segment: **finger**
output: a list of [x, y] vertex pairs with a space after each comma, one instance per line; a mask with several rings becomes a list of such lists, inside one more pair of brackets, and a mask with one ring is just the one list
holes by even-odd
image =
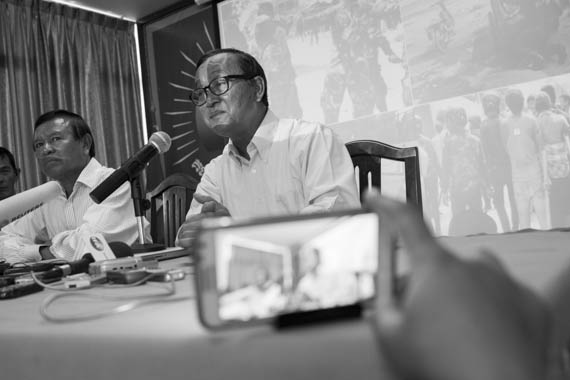
[[179, 237], [184, 237], [196, 234], [198, 229], [200, 225], [200, 220], [204, 218], [202, 215], [195, 215], [194, 217], [184, 222], [179, 229], [178, 234]]
[[220, 204], [218, 204], [215, 211], [214, 212], [214, 216], [231, 216], [227, 208]]
[[196, 201], [202, 204], [204, 204], [207, 202], [217, 202], [211, 197], [206, 195], [195, 193], [193, 197]]
[[178, 236], [180, 237], [178, 238], [185, 238], [194, 237], [197, 233], [197, 229], [192, 227], [186, 226], [188, 227], [182, 227], [179, 232]]
[[194, 214], [192, 215], [187, 215], [185, 220], [184, 223], [185, 224], [193, 223], [197, 225], [201, 219], [203, 219], [205, 216], [201, 214]]
[[178, 246], [185, 248], [190, 248], [194, 246], [194, 244], [195, 238], [179, 238], [178, 241]]
[[201, 209], [201, 212], [202, 214], [207, 213], [212, 213], [215, 211], [216, 207], [216, 205], [214, 201], [206, 201], [203, 205]]
[[187, 248], [191, 247], [196, 239], [197, 235], [197, 230], [192, 226], [187, 225], [180, 228], [178, 235], [178, 245], [182, 247]]

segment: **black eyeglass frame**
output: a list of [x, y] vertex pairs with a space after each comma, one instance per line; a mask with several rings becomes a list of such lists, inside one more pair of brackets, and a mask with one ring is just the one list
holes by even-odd
[[[231, 75], [221, 76], [213, 79], [206, 87], [190, 90], [189, 98], [193, 104], [197, 107], [204, 105], [207, 101], [208, 92], [209, 92], [217, 96], [220, 96], [228, 92], [230, 88], [229, 81], [237, 79], [250, 80], [259, 75], [255, 74], [251, 75], [240, 74]], [[214, 82], [222, 80], [224, 84], [225, 82], [226, 89], [218, 93], [212, 89], [212, 85]], [[205, 94], [203, 102], [198, 103], [193, 99], [193, 95], [198, 92], [202, 92]]]

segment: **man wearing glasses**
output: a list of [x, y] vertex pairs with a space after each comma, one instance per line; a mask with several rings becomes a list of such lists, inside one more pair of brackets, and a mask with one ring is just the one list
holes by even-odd
[[184, 247], [190, 246], [195, 236], [196, 221], [208, 216], [250, 217], [319, 212], [336, 209], [360, 207], [352, 161], [344, 145], [331, 130], [319, 124], [293, 119], [280, 119], [269, 108], [266, 77], [263, 69], [253, 56], [235, 49], [218, 49], [205, 54], [197, 63], [196, 76], [196, 88], [190, 92], [190, 99], [196, 106], [197, 116], [218, 135], [230, 139], [223, 152], [208, 164], [196, 191], [184, 224], [179, 230], [177, 244]]

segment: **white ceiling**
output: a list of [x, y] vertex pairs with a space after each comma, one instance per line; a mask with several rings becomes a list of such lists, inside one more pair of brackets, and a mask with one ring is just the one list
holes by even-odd
[[168, 8], [177, 4], [182, 4], [186, 2], [190, 4], [194, 3], [194, 0], [46, 0], [83, 8], [86, 8], [103, 13], [109, 13], [116, 17], [121, 17], [133, 21], [138, 21], [152, 14]]

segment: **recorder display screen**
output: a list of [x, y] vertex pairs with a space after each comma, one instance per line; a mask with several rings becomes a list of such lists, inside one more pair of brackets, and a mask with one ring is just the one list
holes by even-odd
[[247, 320], [271, 317], [281, 313], [332, 307], [351, 304], [372, 297], [374, 290], [374, 278], [377, 266], [378, 224], [376, 214], [356, 214], [341, 216], [328, 216], [310, 219], [219, 229], [215, 238], [215, 261], [219, 319], [224, 320]]

